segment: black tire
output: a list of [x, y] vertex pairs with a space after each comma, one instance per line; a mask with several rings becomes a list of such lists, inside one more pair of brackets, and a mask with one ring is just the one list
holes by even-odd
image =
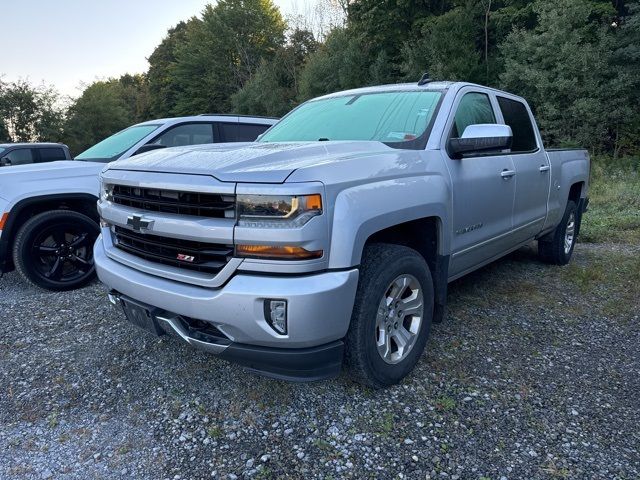
[[[350, 324], [345, 341], [345, 366], [350, 375], [355, 381], [373, 388], [380, 388], [398, 383], [413, 370], [424, 350], [428, 337], [433, 316], [434, 292], [431, 273], [423, 257], [411, 248], [390, 244], [373, 244], [365, 248], [361, 264], [358, 288]], [[402, 275], [408, 275], [418, 282], [422, 290], [423, 310], [419, 327], [415, 334], [415, 340], [404, 358], [393, 364], [387, 363], [378, 351], [377, 343], [380, 338], [380, 331], [376, 325], [380, 307], [384, 309], [382, 300], [388, 296], [392, 282]]]
[[[541, 260], [547, 263], [558, 265], [566, 265], [570, 261], [575, 245], [579, 228], [580, 220], [580, 214], [578, 211], [576, 203], [569, 199], [562, 220], [555, 230], [544, 239], [538, 240], [538, 253]], [[573, 224], [573, 233], [569, 248], [566, 248], [565, 241], [567, 238], [567, 231]]]
[[99, 233], [99, 228], [95, 221], [84, 215], [73, 211], [58, 210], [41, 213], [31, 218], [21, 227], [16, 236], [13, 249], [13, 258], [16, 269], [28, 283], [48, 290], [61, 291], [78, 288], [90, 282], [95, 276], [93, 261], [93, 245]]

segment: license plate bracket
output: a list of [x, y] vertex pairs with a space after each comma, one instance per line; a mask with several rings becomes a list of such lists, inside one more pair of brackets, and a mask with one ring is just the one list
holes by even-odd
[[155, 312], [157, 309], [127, 298], [120, 297], [119, 302], [126, 317], [129, 322], [157, 336], [165, 334], [164, 330], [160, 327], [159, 323], [155, 317]]

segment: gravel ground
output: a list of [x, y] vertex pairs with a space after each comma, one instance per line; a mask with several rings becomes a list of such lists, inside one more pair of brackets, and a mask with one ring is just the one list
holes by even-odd
[[316, 384], [293, 384], [261, 378], [169, 338], [155, 338], [126, 324], [105, 298], [105, 288], [97, 283], [76, 292], [56, 294], [28, 288], [13, 272], [0, 281], [0, 478], [229, 478], [439, 478], [504, 479], [567, 478], [640, 479], [640, 325], [639, 247], [579, 244], [570, 267], [550, 267], [537, 262], [532, 248], [524, 249], [451, 285], [448, 320], [434, 327], [426, 351], [415, 372], [400, 385], [383, 391], [366, 390], [344, 377]]

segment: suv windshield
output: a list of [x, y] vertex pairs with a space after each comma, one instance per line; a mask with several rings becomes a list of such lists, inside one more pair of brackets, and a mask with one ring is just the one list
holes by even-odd
[[75, 157], [76, 160], [103, 162], [108, 162], [116, 159], [150, 133], [158, 128], [160, 125], [154, 124], [152, 125], [138, 125], [130, 127], [111, 136], [91, 147]]
[[443, 92], [419, 90], [421, 91], [393, 91], [348, 95], [308, 101], [294, 110], [264, 134], [260, 142], [314, 141], [323, 140], [368, 140], [381, 141], [392, 147], [399, 148], [420, 149], [425, 147], [431, 122]]

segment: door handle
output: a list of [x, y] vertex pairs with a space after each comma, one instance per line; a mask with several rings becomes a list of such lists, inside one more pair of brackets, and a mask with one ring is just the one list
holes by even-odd
[[501, 177], [506, 180], [507, 180], [516, 175], [516, 171], [515, 170], [511, 170], [505, 169], [501, 172]]
[[541, 165], [539, 169], [540, 172], [546, 172], [550, 170], [550, 166], [548, 165]]

